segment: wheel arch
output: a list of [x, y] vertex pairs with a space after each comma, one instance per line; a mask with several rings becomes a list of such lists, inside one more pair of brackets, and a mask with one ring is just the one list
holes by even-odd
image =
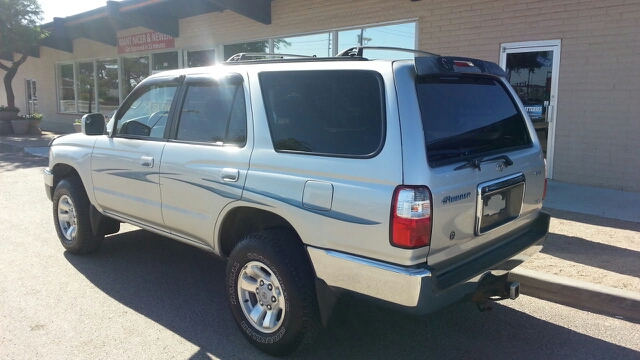
[[54, 176], [53, 186], [50, 190], [52, 199], [56, 188], [60, 181], [66, 178], [70, 178], [74, 177], [79, 179], [89, 200], [89, 212], [91, 225], [94, 236], [101, 232], [105, 235], [113, 234], [118, 232], [120, 228], [120, 222], [114, 219], [105, 216], [97, 209], [93, 203], [91, 194], [88, 190], [86, 183], [76, 168], [66, 163], [59, 163], [54, 165], [51, 171]]
[[72, 177], [77, 177], [84, 183], [78, 171], [72, 166], [68, 164], [64, 163], [57, 163], [50, 169], [52, 174], [54, 175], [53, 185], [51, 189], [52, 195], [56, 187], [61, 180], [65, 178]]
[[[269, 211], [245, 206], [231, 209], [225, 216], [221, 224], [218, 240], [219, 255], [225, 258], [228, 258], [235, 246], [245, 237], [250, 234], [273, 228], [287, 228], [294, 232], [300, 242], [305, 246], [299, 232], [295, 229], [293, 225], [281, 216]], [[330, 320], [338, 300], [338, 295], [322, 280], [317, 277], [313, 263], [305, 249], [306, 259], [312, 269], [315, 279], [316, 298], [318, 303], [322, 324], [326, 327]]]
[[223, 258], [228, 258], [234, 247], [245, 237], [250, 234], [273, 228], [288, 228], [295, 232], [299, 239], [301, 239], [299, 234], [295, 229], [292, 224], [281, 216], [270, 211], [248, 206], [241, 206], [232, 209], [225, 215], [221, 223], [218, 235], [218, 245], [219, 253]]

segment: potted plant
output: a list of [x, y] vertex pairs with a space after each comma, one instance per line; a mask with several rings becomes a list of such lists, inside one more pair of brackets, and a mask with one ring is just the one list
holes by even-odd
[[13, 134], [13, 129], [10, 120], [17, 118], [17, 115], [20, 109], [16, 107], [9, 107], [4, 105], [0, 105], [0, 134]]
[[27, 133], [28, 132], [29, 124], [29, 119], [24, 118], [24, 116], [17, 115], [14, 119], [10, 120], [13, 129], [13, 133], [16, 135], [23, 135]]
[[78, 132], [78, 133], [82, 131], [81, 128], [81, 119], [75, 119], [74, 123], [73, 124], [75, 131]]
[[18, 114], [20, 110], [18, 107], [9, 107], [4, 105], [0, 105], [0, 120], [4, 120], [3, 121], [16, 119]]
[[10, 106], [0, 105], [0, 134], [12, 134], [14, 131], [10, 120], [16, 119], [20, 110], [19, 108], [14, 106]]
[[39, 113], [32, 113], [34, 114], [24, 115], [18, 115], [18, 119], [23, 119], [28, 120], [29, 124], [28, 125], [28, 133], [30, 134], [34, 134], [38, 135], [42, 133], [39, 127], [43, 117], [43, 115]]

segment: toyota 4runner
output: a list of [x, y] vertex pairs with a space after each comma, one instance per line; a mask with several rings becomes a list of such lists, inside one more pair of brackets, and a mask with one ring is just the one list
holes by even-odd
[[329, 316], [339, 296], [354, 294], [416, 314], [426, 314], [465, 298], [482, 305], [488, 299], [517, 298], [518, 284], [507, 281], [508, 272], [541, 248], [548, 232], [549, 216], [541, 211], [546, 188], [545, 161], [533, 126], [500, 66], [484, 61], [418, 52], [409, 60], [370, 60], [363, 56], [363, 48], [353, 48], [333, 58], [279, 58], [237, 56], [225, 65], [165, 72], [147, 78], [128, 96], [106, 127], [102, 114], [84, 115], [81, 134], [64, 135], [52, 141], [44, 179], [58, 237], [66, 250], [78, 255], [98, 250], [105, 236], [117, 232], [122, 221], [228, 258], [225, 286], [233, 318], [248, 342], [271, 355], [286, 355], [308, 341]]

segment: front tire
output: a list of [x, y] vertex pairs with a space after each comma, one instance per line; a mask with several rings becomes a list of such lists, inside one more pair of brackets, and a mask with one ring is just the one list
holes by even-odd
[[87, 254], [95, 251], [99, 249], [104, 239], [104, 233], [100, 230], [97, 235], [93, 233], [89, 215], [90, 211], [89, 207], [90, 203], [82, 183], [79, 178], [75, 177], [62, 179], [56, 186], [53, 197], [53, 216], [57, 234], [64, 248], [68, 251], [75, 254]]
[[308, 344], [317, 332], [320, 324], [318, 307], [314, 283], [314, 275], [303, 245], [295, 233], [287, 229], [273, 229], [247, 236], [236, 246], [230, 255], [226, 274], [229, 302], [234, 319], [241, 332], [251, 344], [265, 353], [275, 356], [284, 356], [290, 354], [302, 345]]

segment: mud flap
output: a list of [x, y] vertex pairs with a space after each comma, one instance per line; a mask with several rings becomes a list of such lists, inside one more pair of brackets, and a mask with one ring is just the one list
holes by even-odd
[[328, 325], [338, 300], [338, 296], [334, 292], [328, 285], [324, 280], [317, 278], [315, 280], [316, 291], [319, 309], [323, 326], [326, 328]]
[[92, 205], [90, 205], [90, 221], [92, 229], [93, 234], [98, 236], [98, 233], [102, 231], [103, 235], [107, 235], [117, 233], [120, 229], [120, 223], [119, 221], [106, 216], [101, 213]]

